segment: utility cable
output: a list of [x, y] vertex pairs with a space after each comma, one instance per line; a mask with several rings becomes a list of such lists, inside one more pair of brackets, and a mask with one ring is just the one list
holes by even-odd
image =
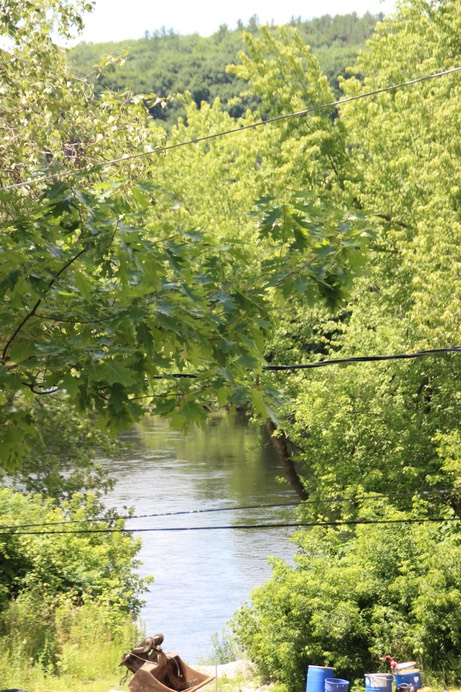
[[[448, 489], [439, 489], [397, 493], [383, 493], [359, 496], [322, 498], [275, 504], [263, 504], [229, 507], [201, 509], [138, 515], [118, 515], [113, 517], [99, 518], [91, 518], [75, 520], [66, 520], [51, 522], [5, 525], [0, 524], [0, 530], [49, 526], [70, 525], [96, 523], [110, 523], [119, 520], [129, 520], [166, 517], [199, 514], [260, 509], [271, 509], [289, 507], [303, 507], [307, 505], [351, 503], [355, 502], [374, 501], [378, 499], [400, 498], [420, 496], [446, 495], [455, 491]], [[111, 510], [116, 508], [107, 508]]]
[[[411, 359], [452, 353], [461, 352], [461, 346], [455, 346], [451, 347], [444, 347], [419, 351], [411, 353], [384, 355], [362, 356], [350, 357], [326, 360], [300, 364], [276, 365], [263, 365], [260, 370], [267, 372], [279, 372], [318, 368], [333, 365], [345, 365], [364, 362], [372, 362]], [[173, 378], [198, 379], [197, 373], [168, 373], [155, 376], [151, 379], [158, 380], [163, 380]], [[145, 398], [150, 398], [150, 396], [146, 396]]]
[[266, 365], [261, 368], [265, 371], [284, 371], [324, 367], [329, 365], [348, 364], [363, 362], [390, 361], [390, 360], [411, 359], [454, 352], [461, 352], [461, 346], [455, 346], [453, 347], [446, 347], [431, 349], [410, 353], [387, 355], [364, 356], [350, 357], [339, 359], [334, 359], [323, 361], [318, 361], [310, 363], [286, 365]]
[[378, 89], [354, 96], [348, 97], [329, 103], [316, 105], [299, 111], [277, 116], [220, 132], [206, 135], [174, 144], [154, 148], [150, 151], [123, 155], [95, 165], [90, 168], [81, 168], [74, 171], [59, 172], [30, 179], [20, 182], [0, 187], [0, 191], [4, 191], [70, 176], [75, 177], [82, 173], [87, 173], [135, 159], [143, 158], [194, 144], [203, 142], [252, 129], [272, 123], [303, 116], [322, 110], [340, 107], [341, 105], [416, 84], [422, 82], [453, 74], [461, 71], [461, 66], [453, 68]]
[[370, 520], [362, 519], [315, 522], [299, 522], [289, 523], [226, 525], [191, 527], [156, 527], [132, 529], [117, 529], [107, 528], [48, 531], [22, 531], [0, 532], [0, 536], [6, 537], [10, 536], [33, 535], [39, 536], [46, 535], [61, 535], [92, 534], [103, 533], [107, 534], [114, 533], [123, 533], [127, 534], [153, 532], [182, 532], [228, 530], [255, 530], [314, 527], [330, 527], [356, 525], [416, 524], [429, 523], [440, 523], [461, 521], [461, 517], [437, 518], [419, 518], [392, 519]]
[[[299, 502], [293, 502], [273, 504], [240, 506], [191, 510], [184, 510], [173, 512], [169, 512], [138, 515], [118, 515], [113, 517], [99, 518], [93, 518], [74, 520], [67, 520], [52, 522], [35, 523], [12, 525], [4, 525], [0, 524], [0, 529], [28, 528], [32, 527], [66, 525], [100, 522], [111, 522], [119, 520], [126, 520], [152, 518], [156, 518], [211, 513], [260, 509], [268, 509], [297, 506], [301, 503]], [[115, 509], [117, 508], [108, 508], [109, 511]]]

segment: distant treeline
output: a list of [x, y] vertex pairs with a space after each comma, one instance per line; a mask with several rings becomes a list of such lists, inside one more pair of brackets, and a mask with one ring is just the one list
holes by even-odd
[[[95, 83], [97, 91], [106, 89], [144, 94], [153, 117], [172, 122], [182, 113], [182, 103], [175, 95], [189, 92], [198, 106], [203, 101], [210, 103], [218, 96], [227, 111], [234, 117], [239, 117], [248, 108], [254, 109], [258, 105], [254, 98], [243, 95], [245, 84], [234, 75], [226, 72], [226, 66], [238, 62], [239, 51], [244, 50], [243, 31], [258, 33], [258, 18], [252, 17], [246, 26], [241, 20], [234, 31], [223, 25], [211, 37], [202, 37], [196, 34], [180, 35], [171, 30], [145, 31], [145, 38], [114, 43], [82, 43], [72, 49], [70, 55], [77, 73], [88, 78]], [[383, 15], [366, 14], [362, 17], [352, 13], [334, 16], [327, 15], [307, 21], [294, 17], [289, 24], [296, 26], [306, 43], [310, 45], [334, 89], [338, 94], [338, 79], [354, 62], [358, 51], [364, 48], [378, 21], [383, 20]], [[166, 107], [148, 96], [153, 94], [162, 98], [173, 97]], [[110, 61], [102, 67], [97, 66], [108, 55], [122, 59]]]

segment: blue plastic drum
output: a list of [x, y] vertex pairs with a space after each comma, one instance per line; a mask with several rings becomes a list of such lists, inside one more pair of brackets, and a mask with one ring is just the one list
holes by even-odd
[[390, 674], [386, 674], [375, 673], [371, 674], [365, 674], [365, 684], [366, 692], [392, 692], [392, 688], [393, 676]]
[[398, 672], [394, 674], [394, 681], [396, 688], [402, 684], [407, 684], [411, 686], [416, 690], [424, 686], [423, 685], [420, 672], [418, 668], [414, 668], [410, 669], [405, 669]]
[[306, 688], [306, 692], [324, 692], [325, 688], [325, 680], [328, 678], [333, 678], [334, 674], [334, 669], [329, 667], [313, 666], [309, 664], [308, 669]]
[[325, 692], [348, 692], [349, 685], [349, 681], [343, 679], [335, 678], [327, 678], [325, 681]]

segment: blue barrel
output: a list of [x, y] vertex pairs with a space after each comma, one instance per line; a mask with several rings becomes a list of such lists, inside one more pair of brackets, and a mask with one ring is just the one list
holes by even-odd
[[309, 664], [307, 677], [306, 692], [324, 692], [325, 688], [325, 679], [334, 677], [334, 669], [329, 667], [313, 666]]
[[404, 669], [394, 674], [394, 681], [396, 688], [402, 684], [407, 684], [413, 686], [415, 690], [419, 689], [423, 686], [420, 672], [418, 668], [412, 668], [410, 669]]
[[349, 681], [343, 679], [335, 678], [327, 678], [325, 681], [325, 692], [348, 692], [349, 685]]
[[365, 674], [365, 682], [366, 692], [392, 692], [392, 688], [393, 676], [390, 674], [372, 673], [374, 674]]

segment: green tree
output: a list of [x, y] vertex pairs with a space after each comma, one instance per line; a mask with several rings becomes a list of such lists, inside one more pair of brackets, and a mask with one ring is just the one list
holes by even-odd
[[4, 484], [26, 493], [39, 493], [43, 496], [57, 500], [70, 500], [74, 493], [102, 495], [114, 485], [107, 472], [96, 459], [102, 455], [114, 457], [118, 454], [122, 445], [121, 441], [114, 442], [113, 438], [99, 428], [93, 417], [76, 410], [70, 404], [67, 397], [58, 395], [50, 397], [37, 397], [29, 409], [31, 424], [38, 433], [35, 437], [34, 444], [29, 446], [20, 466], [2, 474]]
[[[50, 603], [65, 597], [77, 604], [89, 598], [99, 600], [137, 616], [141, 605], [140, 596], [146, 588], [146, 582], [135, 575], [133, 569], [138, 563], [134, 560], [141, 544], [128, 533], [123, 533], [125, 522], [112, 513], [107, 511], [96, 497], [89, 495], [85, 498], [77, 494], [58, 508], [52, 500], [44, 500], [38, 495], [27, 496], [5, 488], [0, 491], [3, 522], [1, 541], [2, 545], [2, 579], [3, 609], [7, 600], [27, 590], [36, 590]], [[67, 520], [76, 521], [75, 529], [99, 528], [103, 531], [69, 534], [52, 532], [59, 529], [59, 523]], [[15, 529], [27, 531], [30, 526], [28, 535], [16, 534]]]
[[[459, 531], [456, 524], [448, 522], [437, 526], [430, 523], [406, 527], [401, 524], [362, 526], [354, 530], [314, 529], [294, 535], [298, 550], [293, 566], [274, 559], [272, 579], [252, 592], [250, 604], [243, 607], [234, 616], [233, 627], [237, 640], [268, 678], [275, 678], [288, 690], [303, 690], [308, 665], [328, 665], [334, 668], [336, 676], [363, 685], [363, 674], [375, 671], [387, 672], [385, 657], [389, 653], [397, 660], [417, 659], [426, 677], [437, 676], [446, 686], [459, 676], [459, 604], [461, 597], [460, 568], [461, 560]], [[386, 508], [382, 502], [374, 499], [363, 507], [361, 514], [363, 520], [397, 521], [408, 518], [408, 513]], [[422, 501], [409, 516], [419, 517], [426, 512]]]
[[[75, 494], [71, 500], [62, 502], [59, 509], [51, 499], [45, 500], [38, 495], [24, 495], [5, 488], [0, 491], [0, 504], [2, 523], [0, 539], [0, 566], [2, 575], [0, 589], [0, 637], [9, 634], [15, 641], [19, 635], [23, 640], [17, 643], [31, 661], [56, 664], [60, 646], [66, 638], [60, 639], [57, 631], [60, 610], [68, 612], [70, 626], [73, 616], [71, 611], [92, 604], [105, 612], [108, 640], [122, 624], [135, 619], [139, 612], [149, 579], [142, 579], [136, 575], [137, 562], [136, 557], [141, 543], [124, 530], [125, 522], [113, 513], [106, 510], [95, 496]], [[62, 526], [73, 520], [76, 533], [70, 533]]]
[[[324, 534], [318, 548], [314, 546], [317, 534], [307, 530], [299, 542], [299, 569], [276, 565], [273, 578], [238, 621], [239, 634], [266, 673], [284, 681], [291, 689], [301, 689], [302, 665], [334, 663], [340, 673], [354, 678], [378, 667], [384, 654], [418, 659], [426, 672], [453, 679], [458, 671], [455, 653], [458, 625], [448, 616], [450, 598], [457, 602], [459, 587], [452, 582], [453, 569], [459, 569], [458, 543], [460, 434], [459, 417], [459, 358], [458, 354], [412, 361], [327, 368], [276, 380], [286, 400], [279, 412], [281, 430], [303, 472], [303, 484], [310, 501], [301, 507], [299, 517], [309, 522], [428, 518], [437, 521], [447, 560], [437, 551], [437, 529], [399, 527], [400, 536], [416, 550], [410, 555], [398, 540], [386, 546], [394, 565], [386, 565], [376, 585], [362, 598], [362, 587], [375, 572], [369, 562], [362, 573], [363, 555], [373, 555], [382, 564], [379, 540], [386, 541], [387, 528], [360, 527], [356, 530], [341, 526]], [[365, 273], [354, 282], [350, 298], [333, 317], [317, 306], [308, 309], [295, 299], [293, 312], [280, 320], [269, 357], [286, 362], [414, 351], [460, 344], [459, 246], [460, 238], [459, 198], [453, 183], [459, 176], [459, 136], [456, 112], [460, 86], [457, 74], [343, 105], [339, 112], [348, 154], [342, 184], [355, 206], [373, 218], [374, 236], [370, 243]], [[401, 2], [397, 15], [383, 22], [353, 71], [357, 76], [342, 83], [345, 95], [352, 96], [454, 67], [460, 63], [458, 32], [460, 2], [418, 2]], [[369, 510], [372, 500], [362, 503], [360, 496], [386, 494], [385, 508], [375, 499], [380, 511]], [[350, 502], [323, 502], [337, 498], [353, 498]], [[445, 517], [456, 520], [445, 526]], [[424, 502], [420, 493], [430, 493]]]
[[[363, 241], [361, 223], [342, 223], [348, 208], [339, 209], [327, 223], [319, 221], [315, 204], [290, 193], [281, 206], [247, 219], [263, 189], [264, 176], [277, 177], [265, 166], [261, 175], [245, 151], [238, 156], [236, 136], [221, 148], [204, 142], [183, 156], [189, 175], [188, 188], [193, 188], [193, 214], [174, 211], [184, 175], [173, 154], [169, 168], [158, 158], [144, 156], [165, 135], [141, 106], [108, 96], [105, 101], [88, 99], [87, 86], [70, 76], [64, 56], [48, 39], [45, 26], [36, 42], [24, 46], [21, 38], [4, 58], [5, 72], [13, 80], [26, 50], [33, 55], [32, 67], [18, 82], [25, 115], [8, 154], [12, 173], [0, 192], [3, 196], [0, 278], [4, 299], [0, 313], [2, 327], [0, 367], [3, 464], [12, 467], [28, 454], [38, 433], [32, 419], [36, 398], [64, 392], [78, 409], [97, 412], [102, 422], [117, 430], [149, 411], [171, 416], [178, 424], [202, 419], [212, 404], [243, 404], [250, 400], [267, 415], [264, 400], [254, 383], [264, 361], [264, 343], [275, 319], [274, 296], [286, 296], [295, 284], [313, 297], [326, 292], [333, 303], [346, 283]], [[228, 218], [201, 214], [218, 200], [228, 179], [233, 180], [242, 178], [229, 198], [245, 222], [235, 235]], [[230, 120], [216, 108], [205, 108], [191, 125], [179, 125], [172, 137], [173, 146], [180, 139]], [[203, 188], [211, 175], [192, 178], [192, 166], [198, 156], [202, 172], [210, 159], [215, 171], [226, 169], [225, 178], [215, 180], [209, 191]], [[315, 145], [317, 134], [308, 130], [304, 140], [316, 154], [309, 177], [321, 175], [317, 154], [336, 138], [332, 131], [325, 135], [326, 143]], [[299, 169], [292, 163], [289, 143], [283, 151], [286, 172], [270, 189], [276, 194]], [[264, 138], [260, 154], [256, 143], [252, 149], [259, 157], [274, 142], [285, 142], [290, 134], [283, 127]], [[64, 178], [68, 170], [71, 180], [39, 181], [28, 190], [23, 177], [56, 174]], [[106, 158], [130, 152], [136, 147], [136, 159], [121, 160], [118, 168], [106, 166]], [[78, 138], [60, 124], [63, 103], [68, 104], [68, 125], [78, 129]], [[37, 103], [50, 116], [47, 128], [36, 114]], [[75, 154], [67, 165], [66, 145], [70, 140]], [[43, 71], [53, 65], [53, 88]], [[37, 70], [42, 70], [43, 91], [36, 86]], [[256, 178], [239, 198], [251, 174]], [[251, 115], [241, 124], [254, 123]], [[186, 148], [178, 148], [179, 159]]]
[[[146, 32], [145, 38], [115, 43], [78, 44], [69, 51], [70, 59], [78, 75], [94, 83], [96, 92], [129, 90], [136, 94], [145, 94], [151, 116], [173, 125], [185, 111], [180, 96], [189, 91], [198, 108], [203, 101], [210, 105], [219, 97], [224, 109], [235, 118], [242, 116], [247, 109], [256, 110], [261, 100], [251, 93], [236, 101], [245, 85], [241, 79], [226, 70], [227, 65], [235, 62], [240, 51], [246, 47], [241, 33], [245, 28], [242, 22], [237, 30], [231, 30], [224, 24], [210, 37], [191, 35], [182, 36], [167, 30]], [[294, 20], [290, 23], [296, 27], [306, 44], [311, 46], [334, 90], [338, 94], [338, 77], [345, 74], [348, 66], [354, 63], [357, 54], [371, 34], [378, 19], [382, 19], [382, 15], [374, 16], [367, 13], [361, 18], [354, 13], [332, 17], [328, 15], [308, 21]], [[256, 18], [251, 18], [246, 29], [252, 35], [260, 34]], [[148, 97], [153, 93], [169, 100], [161, 105]], [[103, 59], [107, 54], [121, 58], [104, 64]], [[270, 26], [269, 31], [275, 35], [277, 30]]]
[[[348, 131], [354, 169], [363, 173], [348, 184], [359, 206], [375, 211], [376, 236], [370, 248], [366, 275], [356, 281], [346, 317], [330, 341], [329, 350], [334, 356], [412, 351], [459, 343], [459, 282], [456, 269], [459, 263], [459, 209], [450, 183], [458, 174], [457, 138], [454, 112], [459, 95], [459, 79], [454, 75], [343, 107], [341, 114]], [[382, 492], [397, 485], [403, 490], [453, 488], [454, 477], [448, 473], [440, 449], [440, 440], [459, 434], [459, 418], [457, 414], [459, 358], [449, 357], [409, 363], [351, 367], [308, 376], [309, 387], [301, 388], [301, 378], [297, 383], [298, 391], [293, 439], [303, 451], [301, 457], [312, 476], [308, 484], [314, 493], [341, 492], [361, 488]], [[358, 67], [367, 75], [364, 86], [355, 78], [345, 83], [346, 94], [356, 94], [380, 86], [443, 69], [454, 64], [453, 43], [447, 17], [457, 13], [458, 3], [404, 3], [397, 18], [386, 21], [372, 42], [370, 51], [362, 56]]]

